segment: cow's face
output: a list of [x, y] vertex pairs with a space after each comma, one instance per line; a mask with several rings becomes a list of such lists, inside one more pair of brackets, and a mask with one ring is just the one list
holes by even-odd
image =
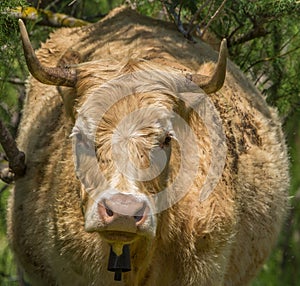
[[[84, 89], [84, 101], [78, 109], [72, 135], [76, 172], [82, 184], [82, 195], [86, 232], [98, 232], [110, 243], [128, 244], [143, 236], [152, 237], [156, 234], [157, 214], [178, 202], [193, 186], [194, 180], [205, 182], [211, 162], [217, 160], [212, 158], [211, 139], [219, 145], [218, 138], [210, 138], [218, 133], [218, 126], [214, 127], [214, 124], [220, 125], [209, 103], [207, 95], [197, 86], [181, 75], [168, 71], [162, 71], [155, 67], [146, 66], [147, 69], [143, 69], [118, 76], [102, 84], [94, 84], [89, 88]], [[217, 171], [211, 168], [213, 177]]]
[[[117, 242], [130, 243], [140, 236], [154, 236], [156, 229], [156, 214], [159, 210], [158, 202], [163, 196], [166, 204], [168, 204], [169, 193], [174, 175], [178, 173], [181, 158], [176, 129], [181, 128], [178, 124], [178, 112], [184, 110], [184, 103], [180, 101], [174, 87], [170, 90], [167, 83], [156, 83], [148, 79], [149, 74], [144, 72], [132, 74], [127, 74], [91, 90], [87, 92], [87, 100], [79, 109], [76, 123], [73, 130], [75, 161], [78, 176], [82, 183], [82, 196], [84, 201], [85, 227], [88, 232], [97, 231], [110, 243]], [[187, 133], [178, 135], [188, 142]], [[160, 74], [154, 77], [162, 79]]]

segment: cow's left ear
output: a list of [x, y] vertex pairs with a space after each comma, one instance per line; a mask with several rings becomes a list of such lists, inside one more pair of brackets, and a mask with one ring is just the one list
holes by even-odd
[[[59, 92], [61, 96], [63, 101], [66, 114], [67, 117], [71, 119], [74, 124], [75, 122], [75, 110], [74, 105], [76, 97], [76, 90], [73, 88], [61, 86], [58, 86], [58, 92]], [[59, 60], [57, 66], [59, 68], [69, 68], [82, 62], [82, 57], [80, 53], [70, 48], [65, 52]]]
[[206, 128], [210, 138], [211, 146], [211, 163], [204, 183], [199, 191], [199, 200], [202, 201], [206, 200], [213, 191], [218, 182], [222, 175], [226, 160], [227, 152], [226, 137], [223, 128], [222, 120], [218, 110], [209, 97], [203, 90], [199, 89], [200, 90], [195, 89], [190, 91], [189, 90], [185, 91], [179, 93], [179, 97], [185, 104], [186, 109], [190, 115], [191, 111], [192, 112], [196, 113], [202, 121]]

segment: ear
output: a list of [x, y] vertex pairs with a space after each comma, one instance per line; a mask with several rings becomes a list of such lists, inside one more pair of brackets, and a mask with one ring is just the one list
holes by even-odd
[[[63, 101], [66, 114], [67, 117], [71, 119], [74, 124], [75, 121], [75, 114], [74, 105], [76, 97], [76, 90], [73, 88], [68, 87], [58, 86], [58, 91], [61, 96]], [[73, 65], [74, 65], [78, 64], [82, 62], [82, 57], [80, 53], [76, 51], [75, 51], [70, 48], [65, 52], [59, 60], [57, 66], [58, 67], [63, 68], [67, 68]]]
[[86, 205], [88, 201], [88, 195], [83, 185], [81, 185], [80, 192], [81, 206], [81, 210], [84, 216], [85, 213]]
[[[226, 137], [223, 129], [223, 125], [218, 111], [209, 97], [200, 88], [197, 92], [196, 90], [190, 91], [180, 92], [179, 96], [181, 100], [185, 102], [187, 113], [193, 112], [197, 113], [199, 117], [203, 122], [208, 132], [210, 138], [211, 146], [211, 163], [204, 183], [201, 189], [199, 196], [200, 201], [206, 200], [213, 191], [216, 186], [218, 182], [221, 178], [225, 164], [227, 153]], [[201, 140], [201, 138], [197, 138], [197, 140]]]

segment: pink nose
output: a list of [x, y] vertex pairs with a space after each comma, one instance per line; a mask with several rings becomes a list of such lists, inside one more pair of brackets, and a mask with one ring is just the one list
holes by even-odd
[[108, 198], [102, 200], [98, 205], [98, 212], [101, 219], [108, 228], [108, 230], [123, 231], [130, 231], [135, 232], [136, 228], [144, 223], [149, 213], [149, 207], [146, 201], [142, 200], [131, 195], [119, 193], [113, 195]]

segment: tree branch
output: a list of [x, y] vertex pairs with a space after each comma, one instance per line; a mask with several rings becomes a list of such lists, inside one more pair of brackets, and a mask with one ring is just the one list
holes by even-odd
[[17, 77], [11, 78], [6, 78], [8, 79], [4, 78], [1, 78], [0, 76], [0, 81], [5, 82], [6, 82], [18, 85], [25, 85], [25, 81], [20, 79], [21, 78], [15, 78]]
[[37, 9], [33, 7], [28, 7], [24, 8], [22, 7], [18, 7], [5, 12], [13, 17], [18, 18], [25, 20], [31, 20], [38, 21], [39, 24], [48, 26], [53, 27], [79, 27], [88, 25], [90, 23], [86, 21], [72, 17], [68, 15], [60, 13], [53, 13], [52, 11], [48, 10], [41, 9]]
[[[198, 25], [194, 25], [194, 23], [199, 16], [202, 11], [208, 4], [212, 3], [212, 1], [211, 0], [207, 0], [206, 2], [201, 5], [193, 16], [188, 25], [187, 34], [191, 34], [191, 32], [196, 28], [194, 27]], [[201, 23], [199, 26], [201, 27]]]
[[9, 162], [9, 169], [3, 169], [0, 174], [0, 178], [5, 182], [7, 183], [11, 183], [14, 179], [21, 177], [25, 174], [26, 165], [25, 164], [25, 154], [18, 149], [15, 141], [8, 130], [4, 125], [2, 121], [0, 119], [0, 142], [7, 157]]
[[161, 0], [162, 4], [167, 10], [168, 14], [170, 15], [170, 17], [173, 21], [177, 27], [177, 28], [187, 39], [192, 41], [193, 39], [187, 33], [180, 18], [181, 7], [179, 11], [179, 15], [175, 10], [176, 6], [170, 5], [166, 5], [168, 4], [164, 1], [166, 0]]
[[264, 25], [258, 25], [260, 26], [255, 26], [250, 32], [239, 38], [231, 42], [227, 45], [231, 47], [237, 45], [247, 42], [256, 38], [262, 37], [270, 33], [262, 26]]
[[[7, 188], [8, 190], [9, 185], [7, 184], [5, 184], [2, 188], [1, 186], [0, 192], [0, 196]], [[0, 274], [0, 276], [1, 276], [1, 275]]]
[[203, 36], [206, 31], [214, 20], [216, 20], [216, 19], [220, 14], [223, 9], [225, 4], [227, 1], [228, 0], [223, 0], [223, 1], [216, 11], [215, 12], [213, 16], [212, 16], [206, 26], [203, 28], [202, 35]]
[[265, 62], [272, 61], [278, 58], [282, 58], [288, 55], [293, 53], [297, 50], [300, 49], [300, 46], [296, 47], [282, 54], [276, 55], [272, 57], [269, 57], [258, 60], [251, 64], [245, 71], [246, 72], [247, 72], [254, 66], [260, 63]]

